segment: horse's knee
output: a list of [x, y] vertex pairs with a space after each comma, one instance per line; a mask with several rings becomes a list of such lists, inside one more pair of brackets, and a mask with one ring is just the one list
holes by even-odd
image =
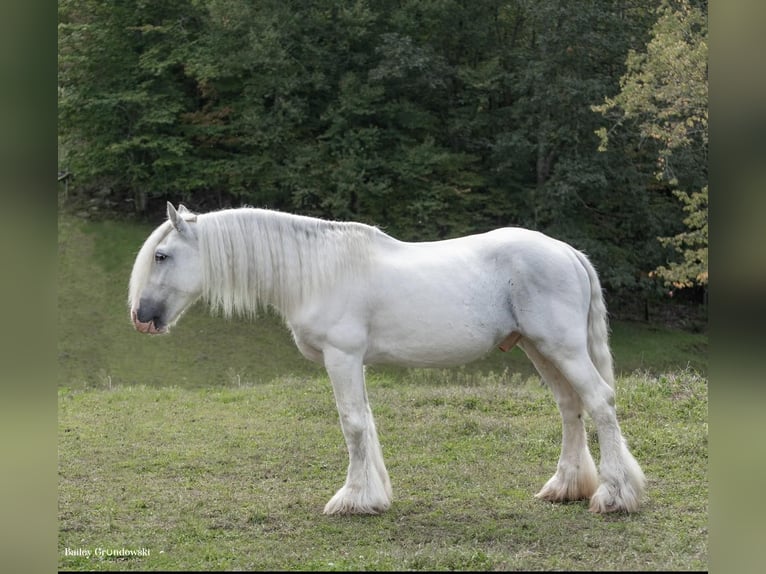
[[362, 439], [369, 427], [369, 421], [366, 413], [347, 412], [343, 412], [340, 416], [341, 427], [348, 440], [358, 441]]
[[609, 422], [616, 419], [615, 396], [615, 390], [603, 383], [592, 393], [583, 400], [584, 406], [597, 425], [601, 422]]

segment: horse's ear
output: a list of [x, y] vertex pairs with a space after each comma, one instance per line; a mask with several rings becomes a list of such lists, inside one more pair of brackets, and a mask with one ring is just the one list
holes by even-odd
[[[167, 202], [167, 215], [173, 227], [181, 234], [191, 234], [192, 232], [188, 224], [181, 215], [175, 208], [170, 202]], [[179, 206], [184, 210], [183, 206]]]
[[178, 210], [177, 210], [179, 215], [183, 216], [183, 219], [188, 222], [197, 222], [197, 215], [190, 210], [184, 205], [179, 203]]

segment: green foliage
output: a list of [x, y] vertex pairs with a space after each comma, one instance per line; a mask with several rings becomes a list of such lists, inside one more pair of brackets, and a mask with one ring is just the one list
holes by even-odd
[[[672, 246], [682, 257], [681, 261], [659, 266], [649, 274], [662, 278], [666, 284], [679, 288], [707, 284], [708, 275], [707, 262], [707, 165], [708, 125], [707, 40], [706, 3], [698, 6], [688, 0], [665, 0], [658, 10], [658, 18], [652, 29], [652, 36], [644, 52], [630, 51], [626, 60], [627, 71], [620, 81], [621, 92], [593, 109], [614, 119], [616, 124], [608, 131], [604, 126], [596, 131], [601, 140], [600, 150], [605, 150], [614, 129], [627, 121], [635, 123], [641, 136], [656, 144], [656, 178], [666, 183], [683, 204], [687, 216], [682, 220], [687, 230], [659, 238], [662, 246]], [[701, 190], [690, 193], [677, 190], [682, 189]]]
[[[608, 1], [474, 2], [405, 0], [401, 2], [245, 2], [241, 0], [128, 0], [115, 4], [84, 0], [63, 0], [59, 4], [59, 116], [64, 165], [76, 175], [72, 197], [100, 210], [157, 213], [166, 200], [181, 201], [198, 210], [250, 204], [376, 224], [407, 240], [437, 239], [508, 225], [531, 226], [573, 243], [591, 254], [608, 289], [648, 291], [647, 271], [665, 263], [669, 251], [653, 238], [680, 232], [683, 214], [669, 191], [662, 200], [652, 193], [655, 150], [639, 146], [640, 130], [625, 136], [613, 152], [597, 153], [600, 116], [590, 107], [618, 89], [627, 54], [642, 49], [655, 19], [652, 5]], [[677, 148], [673, 161], [694, 162]]]
[[701, 191], [687, 195], [680, 191], [676, 194], [684, 204], [684, 209], [689, 215], [683, 220], [688, 230], [672, 237], [659, 238], [663, 245], [670, 245], [683, 256], [681, 262], [673, 262], [667, 266], [660, 266], [653, 273], [662, 278], [666, 284], [678, 288], [690, 287], [695, 284], [708, 285], [708, 226], [707, 211], [708, 189], [706, 185]]
[[[706, 14], [686, 0], [665, 0], [658, 12], [658, 18], [652, 29], [652, 38], [646, 47], [646, 52], [629, 51], [626, 64], [628, 72], [620, 79], [621, 92], [614, 98], [607, 98], [605, 103], [596, 110], [607, 113], [615, 109], [620, 109], [619, 119], [638, 120], [641, 136], [660, 142], [660, 153], [658, 159], [659, 177], [675, 183], [678, 179], [669, 160], [674, 151], [694, 145], [707, 145], [708, 103], [707, 69], [707, 33]], [[603, 144], [607, 141], [606, 129], [599, 131]]]

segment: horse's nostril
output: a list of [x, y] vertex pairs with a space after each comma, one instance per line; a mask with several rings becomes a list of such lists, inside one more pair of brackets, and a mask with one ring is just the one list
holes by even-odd
[[145, 311], [141, 308], [135, 313], [135, 317], [139, 323], [149, 323], [153, 321], [157, 321], [158, 317], [153, 313]]

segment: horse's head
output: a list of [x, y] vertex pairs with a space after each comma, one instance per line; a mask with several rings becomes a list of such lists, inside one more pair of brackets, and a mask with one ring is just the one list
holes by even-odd
[[129, 301], [131, 321], [137, 330], [144, 333], [158, 334], [167, 332], [169, 326], [176, 322], [185, 310], [202, 295], [202, 275], [200, 255], [194, 221], [196, 217], [180, 204], [178, 212], [169, 202], [167, 207], [168, 221], [156, 229], [143, 245], [135, 261], [130, 281]]

